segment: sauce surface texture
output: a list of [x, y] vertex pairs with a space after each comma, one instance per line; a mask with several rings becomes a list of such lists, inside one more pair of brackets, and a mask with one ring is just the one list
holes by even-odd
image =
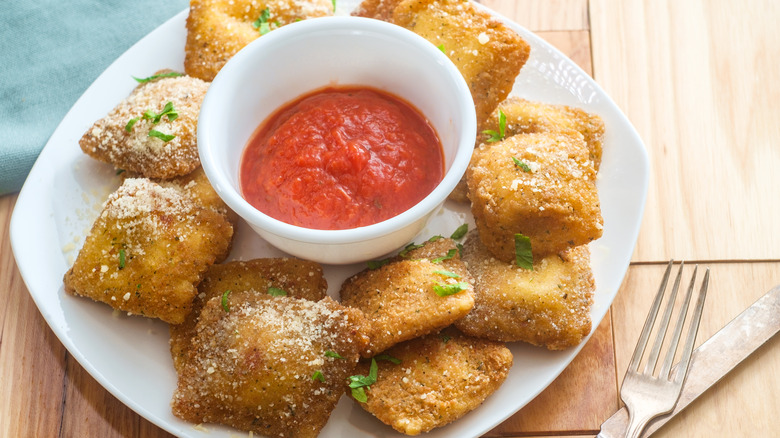
[[442, 146], [434, 130], [420, 113], [406, 102], [388, 93], [364, 87], [329, 87], [300, 97], [271, 115], [252, 136], [244, 152], [240, 168], [240, 182], [244, 198], [257, 209], [274, 218], [294, 225], [318, 229], [347, 229], [373, 224], [400, 214], [428, 195], [443, 178], [444, 170]]

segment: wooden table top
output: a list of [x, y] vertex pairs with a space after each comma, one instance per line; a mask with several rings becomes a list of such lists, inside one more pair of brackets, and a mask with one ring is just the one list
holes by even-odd
[[[780, 163], [780, 7], [775, 0], [752, 0], [735, 5], [734, 1], [706, 0], [481, 0], [486, 5], [525, 26], [559, 48], [593, 76], [626, 114], [646, 144], [651, 162], [650, 188], [642, 226], [628, 273], [608, 314], [578, 357], [551, 386], [520, 411], [487, 435], [506, 437], [595, 436], [602, 422], [620, 407], [618, 389], [653, 294], [669, 257], [711, 266], [712, 280], [697, 343], [701, 343], [780, 281], [780, 235], [772, 226], [780, 223], [780, 173], [772, 172]], [[0, 197], [0, 303], [0, 407], [0, 436], [7, 437], [160, 437], [169, 435], [125, 407], [90, 377], [53, 335], [32, 301], [18, 271], [9, 244], [9, 223], [16, 195]], [[667, 437], [771, 436], [780, 428], [780, 339], [773, 339], [655, 435]]]

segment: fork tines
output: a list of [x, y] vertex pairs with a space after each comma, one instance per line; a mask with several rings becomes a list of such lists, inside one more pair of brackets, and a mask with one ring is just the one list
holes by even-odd
[[[691, 299], [699, 266], [695, 266], [684, 300], [680, 309], [670, 343], [658, 377], [671, 380], [681, 385], [686, 375], [701, 317], [709, 280], [709, 268], [706, 269], [688, 330], [678, 369], [673, 379], [670, 375], [673, 360], [676, 354]], [[664, 342], [681, 281], [684, 263], [681, 261], [672, 289], [662, 316], [658, 330], [643, 373], [651, 376], [655, 371], [662, 346]], [[670, 260], [662, 281], [644, 325], [643, 329], [628, 368], [629, 371], [637, 372], [662, 302], [674, 261]]]

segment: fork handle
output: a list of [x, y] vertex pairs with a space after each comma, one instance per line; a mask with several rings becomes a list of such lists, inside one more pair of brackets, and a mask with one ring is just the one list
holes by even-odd
[[649, 421], [657, 415], [636, 415], [629, 411], [629, 424], [626, 433], [625, 438], [639, 438], [644, 430]]

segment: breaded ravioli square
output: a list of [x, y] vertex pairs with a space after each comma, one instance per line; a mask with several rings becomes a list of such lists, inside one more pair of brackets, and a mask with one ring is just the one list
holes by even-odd
[[191, 340], [194, 335], [198, 318], [205, 303], [212, 298], [239, 292], [254, 292], [260, 297], [271, 297], [281, 295], [318, 301], [326, 296], [327, 284], [322, 268], [319, 263], [291, 258], [264, 258], [245, 261], [234, 261], [210, 266], [198, 287], [198, 293], [193, 301], [192, 309], [183, 323], [170, 326], [170, 346], [175, 368], [179, 370], [184, 361], [183, 357], [191, 352]]
[[482, 241], [494, 256], [505, 262], [515, 261], [515, 234], [521, 234], [530, 238], [533, 255], [540, 258], [576, 246], [583, 245], [602, 236], [603, 224], [593, 167], [590, 163], [586, 146], [582, 137], [556, 133], [517, 134], [496, 143], [483, 144], [475, 150], [467, 175], [471, 208]]
[[[191, 0], [189, 14], [186, 22], [187, 32], [184, 67], [187, 74], [210, 82], [230, 58], [245, 46], [265, 33], [284, 25], [309, 18], [328, 16], [333, 14], [333, 2], [329, 0]], [[270, 59], [269, 66], [274, 62]]]
[[93, 124], [81, 138], [79, 144], [84, 153], [98, 160], [111, 164], [116, 168], [133, 172], [142, 177], [167, 179], [188, 174], [200, 165], [197, 149], [196, 128], [201, 104], [209, 84], [199, 79], [186, 76], [173, 77], [163, 77], [140, 85], [107, 115]]
[[364, 328], [365, 320], [359, 311], [342, 306], [327, 297], [318, 302], [282, 296], [266, 299], [253, 292], [230, 293], [224, 302], [221, 297], [214, 297], [206, 303], [200, 315], [193, 344], [194, 349], [179, 373], [178, 384], [172, 400], [172, 412], [178, 417], [194, 423], [219, 423], [271, 437], [315, 437], [324, 426], [344, 391], [347, 378], [353, 373], [361, 352], [367, 344]]
[[441, 238], [434, 242], [427, 242], [420, 248], [410, 251], [405, 251], [379, 268], [365, 270], [349, 278], [343, 283], [340, 293], [342, 304], [362, 310], [372, 327], [370, 351], [366, 352], [367, 357], [378, 353], [400, 342], [442, 329], [468, 313], [473, 305], [473, 280], [462, 262], [454, 241], [450, 239]]
[[162, 320], [174, 324], [183, 322], [190, 310], [197, 291], [196, 287], [209, 265], [225, 258], [229, 250], [233, 234], [233, 227], [224, 214], [211, 208], [198, 205], [180, 188], [162, 186], [147, 179], [131, 178], [125, 180], [116, 192], [110, 195], [70, 270], [63, 277], [66, 292], [106, 303], [116, 309]]
[[[450, 328], [439, 333], [435, 333], [399, 344], [387, 351], [377, 361], [377, 380], [365, 391], [366, 403], [359, 403], [361, 407], [398, 431], [408, 435], [416, 435], [453, 422], [478, 406], [501, 386], [514, 362], [509, 349], [502, 343], [470, 337]], [[366, 375], [369, 371], [370, 361], [362, 360], [357, 369], [357, 374]]]
[[506, 119], [505, 130], [506, 137], [524, 133], [555, 132], [569, 133], [577, 132], [583, 136], [589, 152], [589, 159], [593, 164], [595, 171], [599, 170], [602, 154], [605, 128], [603, 120], [598, 115], [589, 113], [576, 107], [531, 101], [516, 97], [510, 97], [500, 104], [498, 108], [488, 120], [485, 126], [486, 130], [499, 131], [499, 110], [504, 113]]
[[353, 14], [388, 21], [413, 31], [441, 49], [453, 62], [463, 76], [471, 92], [475, 105], [478, 128], [482, 126], [496, 108], [511, 92], [516, 78], [530, 54], [530, 46], [515, 32], [489, 13], [477, 8], [468, 0], [368, 0], [360, 5]]
[[527, 270], [494, 258], [480, 241], [475, 232], [471, 232], [464, 246], [464, 259], [476, 280], [475, 291], [475, 306], [467, 316], [456, 322], [456, 326], [468, 335], [500, 341], [521, 341], [553, 350], [559, 350], [579, 344], [591, 331], [590, 311], [595, 285], [590, 265], [590, 255], [587, 246], [578, 246], [559, 254], [533, 260], [533, 270]]

